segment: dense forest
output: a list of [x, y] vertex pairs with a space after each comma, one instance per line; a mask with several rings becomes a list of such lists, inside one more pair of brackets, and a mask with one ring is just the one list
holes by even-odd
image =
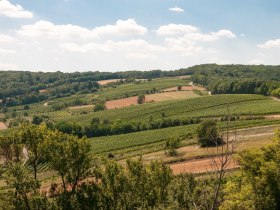
[[193, 82], [207, 87], [213, 94], [257, 94], [279, 96], [280, 90], [280, 66], [267, 66], [261, 65], [257, 66], [241, 65], [224, 65], [208, 64], [206, 65], [200, 65], [189, 68], [193, 72], [192, 79]]

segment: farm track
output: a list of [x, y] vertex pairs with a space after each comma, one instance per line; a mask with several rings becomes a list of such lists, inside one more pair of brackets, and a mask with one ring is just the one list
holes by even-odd
[[[183, 162], [178, 163], [170, 165], [171, 170], [172, 170], [174, 175], [176, 175], [184, 173], [191, 173], [195, 174], [200, 173], [204, 173], [214, 171], [213, 163], [214, 159], [218, 164], [218, 166], [219, 168], [221, 164], [219, 161], [219, 157], [209, 157], [211, 158], [206, 158], [195, 160]], [[227, 167], [225, 168], [228, 169], [233, 169], [238, 167], [237, 163], [231, 158]]]

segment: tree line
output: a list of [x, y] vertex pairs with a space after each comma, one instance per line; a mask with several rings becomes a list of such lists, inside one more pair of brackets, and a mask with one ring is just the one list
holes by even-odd
[[[90, 125], [82, 125], [78, 123], [74, 122], [69, 122], [61, 121], [57, 123], [53, 123], [49, 122], [47, 124], [48, 128], [53, 130], [57, 130], [64, 133], [75, 135], [79, 137], [85, 136], [89, 138], [102, 136], [123, 134], [142, 131], [158, 129], [177, 126], [196, 124], [200, 123], [201, 119], [197, 118], [183, 119], [174, 119], [166, 118], [162, 117], [163, 118], [155, 120], [151, 117], [148, 123], [144, 122], [130, 122], [118, 121], [112, 122], [108, 119], [92, 118]], [[39, 124], [44, 120], [42, 119], [37, 123], [33, 124]], [[36, 122], [38, 117], [36, 115]]]

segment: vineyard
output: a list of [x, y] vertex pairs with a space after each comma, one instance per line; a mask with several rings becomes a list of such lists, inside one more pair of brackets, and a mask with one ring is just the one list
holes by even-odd
[[166, 118], [176, 119], [184, 119], [192, 117], [212, 117], [221, 116], [227, 114], [228, 108], [231, 115], [263, 115], [280, 113], [279, 102], [263, 96], [257, 95], [217, 95], [213, 96], [207, 96], [198, 98], [178, 100], [160, 102], [156, 103], [150, 103], [142, 105], [133, 106], [115, 110], [107, 110], [85, 115], [85, 117], [75, 116], [67, 118], [66, 121], [77, 121], [87, 125], [94, 116], [103, 119], [109, 119], [112, 121], [118, 120], [129, 121], [134, 121], [149, 122], [151, 118], [155, 120], [162, 118], [162, 112]]
[[151, 81], [141, 81], [134, 83], [124, 84], [116, 87], [112, 87], [104, 88], [100, 91], [96, 93], [99, 95], [99, 99], [104, 100], [111, 100], [129, 97], [130, 96], [135, 96], [139, 94], [143, 94], [154, 90], [154, 91], [163, 89], [180, 85], [186, 85], [190, 82], [187, 80], [183, 80], [179, 78], [164, 78], [160, 79], [155, 79]]
[[[199, 125], [187, 125], [185, 126], [181, 126], [161, 129], [145, 131], [127, 134], [111, 136], [100, 137], [91, 139], [92, 149], [93, 153], [97, 154], [121, 150], [124, 150], [130, 148], [134, 148], [134, 150], [139, 150], [139, 148], [144, 149], [155, 147], [159, 147], [160, 146], [162, 150], [164, 144], [154, 144], [157, 143], [164, 142], [168, 139], [173, 138], [183, 137], [187, 138], [187, 136], [195, 135], [196, 130]], [[280, 124], [280, 119], [276, 120], [255, 120], [237, 121], [229, 123], [231, 129], [243, 128], [247, 128], [257, 126], [263, 126], [267, 125]], [[218, 123], [220, 130], [226, 129], [226, 123]]]

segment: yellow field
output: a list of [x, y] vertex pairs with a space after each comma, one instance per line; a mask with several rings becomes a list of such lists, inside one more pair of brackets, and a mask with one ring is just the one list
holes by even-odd
[[158, 93], [144, 96], [146, 97], [146, 102], [157, 102], [169, 100], [183, 99], [192, 98], [200, 97], [200, 96], [196, 94], [192, 91], [176, 91], [172, 92], [168, 92]]

